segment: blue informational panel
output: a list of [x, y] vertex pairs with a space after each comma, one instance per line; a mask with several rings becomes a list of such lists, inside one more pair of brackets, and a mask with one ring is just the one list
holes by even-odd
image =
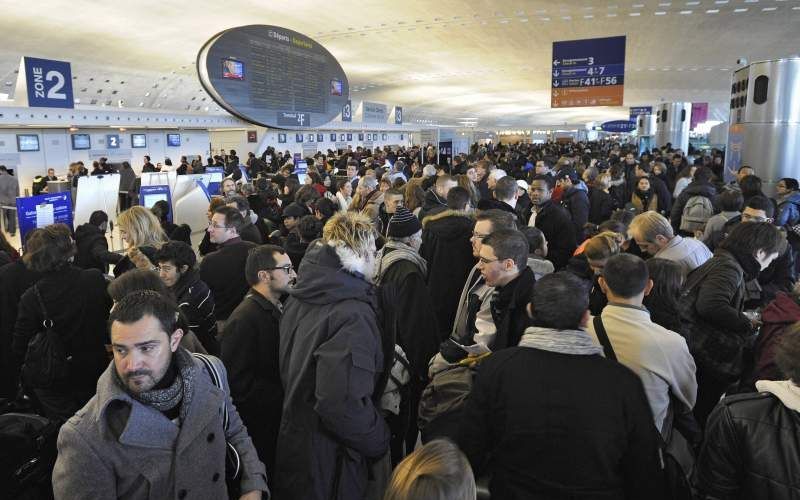
[[209, 195], [218, 195], [220, 191], [221, 184], [224, 177], [224, 167], [206, 167], [206, 173], [211, 175], [211, 180], [207, 188]]
[[343, 122], [352, 122], [352, 104], [351, 100], [347, 100], [345, 104], [343, 105], [342, 109], [341, 118]]
[[403, 111], [402, 107], [395, 107], [395, 124], [401, 125], [403, 122]]
[[120, 139], [118, 134], [110, 134], [106, 135], [106, 147], [110, 149], [116, 149], [120, 147]]
[[25, 243], [27, 234], [34, 229], [57, 223], [63, 223], [73, 229], [72, 201], [70, 191], [40, 195], [28, 197], [17, 197], [16, 202], [18, 223], [20, 229], [21, 241]]
[[74, 108], [71, 67], [69, 62], [41, 59], [29, 57], [24, 57], [24, 66], [27, 91], [28, 107]]
[[173, 211], [169, 186], [163, 185], [153, 185], [149, 186], [140, 186], [140, 205], [150, 209], [159, 201], [166, 201], [169, 207], [169, 211], [167, 215], [168, 221], [172, 222], [172, 213]]
[[630, 132], [636, 129], [636, 121], [621, 120], [612, 121], [606, 122], [601, 125], [601, 130], [608, 132], [625, 133]]
[[638, 116], [641, 115], [652, 114], [652, 106], [642, 106], [638, 107], [630, 107], [630, 121], [636, 121]]
[[623, 102], [624, 84], [624, 71], [626, 40], [625, 36], [554, 42], [552, 54], [552, 83], [551, 108], [588, 106], [621, 106]]

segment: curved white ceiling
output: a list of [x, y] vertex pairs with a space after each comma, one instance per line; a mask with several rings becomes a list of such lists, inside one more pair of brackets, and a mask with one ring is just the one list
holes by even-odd
[[67, 60], [73, 63], [74, 91], [81, 105], [103, 105], [216, 114], [221, 111], [199, 85], [193, 65], [200, 46], [216, 32], [234, 26], [258, 23], [280, 25], [306, 34], [320, 42], [338, 58], [350, 78], [352, 98], [403, 105], [406, 121], [422, 120], [452, 125], [477, 118], [479, 128], [552, 126], [624, 118], [628, 108], [549, 109], [551, 43], [555, 41], [627, 34], [625, 106], [656, 104], [661, 101], [711, 102], [711, 119], [726, 120], [731, 74], [740, 56], [752, 61], [790, 56], [800, 51], [800, 0], [615, 0], [517, 1], [409, 0], [405, 2], [339, 0], [326, 2], [306, 0], [231, 0], [223, 2], [144, 0], [123, 4], [116, 2], [38, 0], [33, 4], [3, 1], [0, 27], [5, 43], [0, 48], [0, 92], [12, 94], [20, 55]]

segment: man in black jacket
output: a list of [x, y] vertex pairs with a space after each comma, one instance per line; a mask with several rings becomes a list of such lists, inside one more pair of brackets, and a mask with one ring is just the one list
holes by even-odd
[[581, 243], [584, 239], [584, 227], [588, 221], [589, 215], [589, 201], [587, 189], [581, 183], [580, 177], [574, 169], [570, 168], [563, 168], [558, 173], [556, 177], [556, 183], [563, 191], [561, 202], [561, 206], [565, 208], [569, 214], [575, 231], [575, 239], [576, 243]]
[[215, 356], [219, 356], [219, 345], [216, 338], [217, 333], [214, 298], [207, 284], [202, 281], [196, 268], [196, 255], [188, 244], [178, 241], [169, 241], [155, 252], [154, 261], [158, 267], [160, 277], [165, 285], [173, 294], [178, 306], [187, 319], [189, 328], [196, 336], [208, 353]]
[[576, 247], [576, 232], [568, 213], [562, 206], [552, 203], [551, 198], [555, 183], [553, 177], [546, 175], [536, 175], [532, 181], [529, 192], [532, 204], [532, 208], [527, 221], [528, 226], [536, 227], [543, 232], [548, 243], [548, 252], [547, 259], [552, 262], [556, 270], [560, 270], [566, 266]]
[[588, 293], [580, 280], [569, 273], [555, 273], [543, 277], [535, 286], [529, 307], [533, 314], [533, 326], [526, 329], [518, 346], [495, 352], [480, 364], [460, 426], [458, 444], [469, 460], [476, 476], [491, 475], [489, 489], [492, 497], [512, 500], [565, 498], [606, 499], [663, 499], [664, 493], [656, 433], [653, 429], [652, 416], [640, 379], [626, 367], [602, 357], [602, 348], [596, 345], [584, 328], [588, 319]]
[[717, 192], [711, 181], [713, 174], [712, 170], [708, 167], [698, 167], [695, 172], [692, 182], [680, 193], [672, 207], [670, 215], [670, 221], [676, 233], [688, 236], [693, 236], [695, 235], [680, 231], [681, 221], [684, 209], [690, 198], [697, 196], [701, 196], [709, 199], [713, 205]]
[[233, 195], [226, 198], [226, 204], [231, 207], [236, 208], [241, 214], [245, 222], [239, 233], [242, 240], [251, 242], [259, 245], [263, 243], [261, 233], [252, 220], [251, 214], [250, 205], [245, 197], [238, 195]]
[[75, 231], [75, 240], [77, 251], [75, 258], [75, 265], [84, 269], [97, 269], [107, 275], [109, 264], [116, 264], [123, 259], [123, 254], [109, 252], [108, 245], [105, 235], [108, 223], [108, 215], [102, 211], [95, 211], [91, 215], [88, 223], [80, 225]]
[[434, 215], [447, 210], [447, 196], [450, 190], [458, 185], [455, 178], [449, 175], [441, 175], [436, 178], [435, 185], [426, 191], [423, 206], [419, 214], [419, 219], [424, 223], [426, 216]]
[[209, 224], [208, 231], [211, 243], [218, 244], [218, 250], [209, 254], [202, 260], [199, 268], [201, 279], [209, 286], [215, 300], [216, 308], [215, 312], [218, 323], [218, 331], [223, 331], [219, 322], [224, 322], [245, 296], [248, 289], [244, 271], [247, 257], [249, 250], [257, 245], [253, 243], [242, 240], [239, 235], [240, 228], [244, 226], [244, 219], [239, 211], [232, 207], [224, 206], [216, 209]]
[[245, 272], [250, 291], [228, 319], [222, 339], [221, 358], [228, 370], [232, 399], [252, 439], [259, 456], [265, 464], [268, 478], [274, 478], [275, 449], [280, 423], [283, 399], [283, 390], [280, 378], [278, 354], [279, 348], [279, 324], [283, 308], [280, 298], [289, 288], [296, 275], [288, 256], [281, 247], [270, 245], [262, 245], [251, 250], [247, 258]]
[[[395, 463], [414, 448], [417, 440], [416, 410], [420, 396], [428, 380], [427, 376], [428, 362], [438, 349], [439, 335], [436, 316], [431, 308], [431, 299], [425, 284], [425, 277], [427, 273], [427, 263], [418, 253], [422, 240], [422, 227], [417, 218], [404, 207], [398, 207], [388, 226], [388, 240], [382, 249], [376, 282], [379, 286], [391, 288], [396, 301], [392, 306], [403, 313], [397, 315], [397, 335], [396, 342], [403, 350], [410, 365], [409, 395], [401, 403], [400, 414], [393, 419], [399, 422], [393, 426], [392, 456]], [[405, 452], [402, 446], [405, 442]]]

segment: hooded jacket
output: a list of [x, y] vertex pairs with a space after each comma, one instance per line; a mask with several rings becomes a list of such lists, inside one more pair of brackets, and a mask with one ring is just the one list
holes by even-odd
[[426, 216], [437, 214], [448, 209], [446, 199], [442, 199], [435, 191], [435, 186], [433, 186], [425, 192], [425, 195], [422, 208], [419, 215], [419, 218], [421, 222]]
[[462, 288], [475, 261], [470, 240], [474, 224], [472, 216], [468, 212], [445, 210], [422, 219], [423, 230], [420, 254], [428, 263], [426, 281], [431, 300], [431, 305], [436, 315], [440, 341], [445, 340], [450, 334], [455, 317]]
[[535, 221], [535, 227], [543, 232], [548, 243], [548, 252], [547, 259], [553, 263], [556, 271], [563, 269], [567, 264], [576, 247], [576, 233], [568, 212], [561, 206], [551, 201], [547, 201], [540, 206]]
[[125, 257], [121, 254], [109, 252], [108, 245], [105, 234], [101, 229], [91, 223], [86, 223], [79, 226], [75, 231], [75, 241], [77, 249], [77, 253], [75, 257], [75, 265], [84, 269], [97, 269], [103, 273], [108, 273], [108, 264], [117, 264]]
[[778, 210], [775, 222], [776, 226], [795, 225], [800, 223], [800, 191], [794, 191], [781, 198], [778, 202]]
[[584, 241], [584, 227], [589, 219], [589, 200], [585, 184], [582, 190], [580, 185], [579, 185], [568, 188], [564, 193], [561, 200], [561, 204], [569, 213], [575, 232], [575, 241]]
[[364, 273], [363, 260], [346, 249], [317, 240], [308, 249], [295, 288], [291, 290], [280, 326], [279, 365], [285, 396], [276, 454], [275, 497], [283, 499], [322, 500], [333, 498], [352, 499], [363, 498], [367, 481], [367, 460], [382, 456], [388, 449], [390, 433], [372, 398], [376, 383], [383, 369], [382, 343], [376, 316], [376, 298], [373, 286], [358, 275]]
[[715, 187], [710, 182], [703, 182], [693, 181], [680, 193], [671, 209], [670, 216], [670, 221], [676, 233], [680, 230], [681, 221], [684, 209], [689, 199], [695, 196], [702, 196], [709, 199], [713, 206], [717, 192]]

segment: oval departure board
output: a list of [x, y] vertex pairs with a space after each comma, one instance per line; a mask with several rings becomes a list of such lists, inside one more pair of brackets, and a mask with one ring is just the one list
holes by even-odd
[[341, 65], [323, 46], [306, 36], [288, 29], [266, 25], [249, 25], [226, 30], [216, 35], [206, 42], [198, 54], [197, 69], [201, 84], [218, 104], [232, 114], [251, 123], [273, 128], [291, 129], [321, 127], [338, 115], [349, 98], [349, 84]]

